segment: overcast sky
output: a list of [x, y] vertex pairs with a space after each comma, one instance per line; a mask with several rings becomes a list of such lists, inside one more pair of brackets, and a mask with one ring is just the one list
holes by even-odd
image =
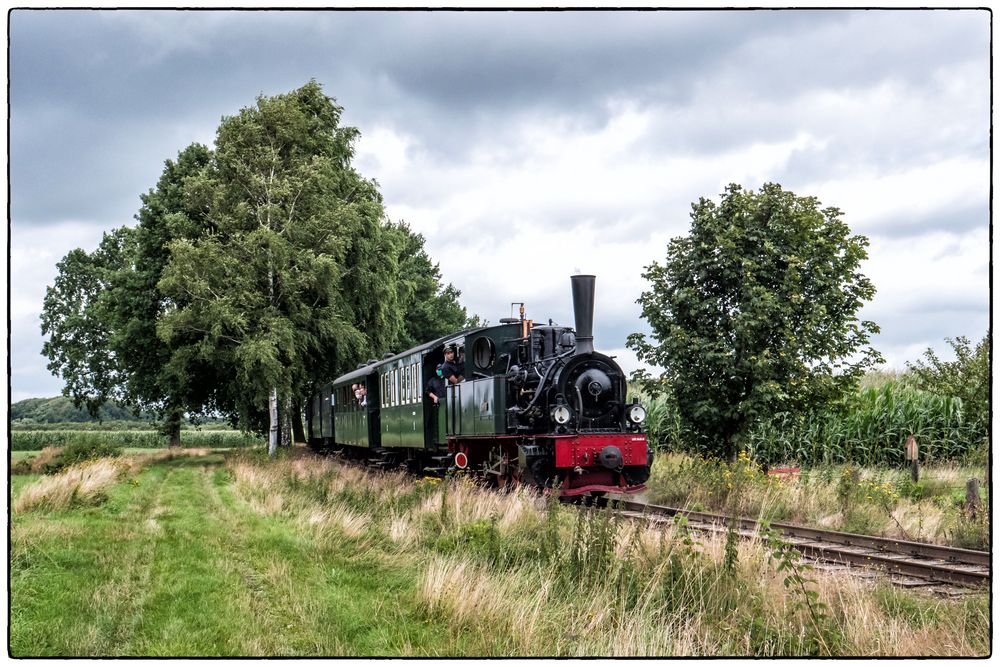
[[403, 219], [427, 238], [427, 248], [470, 311], [494, 322], [510, 314], [510, 302], [525, 301], [529, 318], [573, 324], [568, 275], [580, 271], [597, 274], [595, 344], [632, 371], [638, 364], [624, 345], [627, 333], [648, 330], [635, 302], [643, 288], [642, 267], [665, 257], [668, 239], [688, 231], [690, 203], [703, 196], [716, 198], [730, 181], [755, 189], [770, 181], [842, 209], [853, 231], [871, 238], [870, 258], [863, 268], [879, 291], [861, 315], [882, 327], [874, 342], [892, 367], [902, 368], [929, 346], [945, 352], [944, 338], [965, 335], [977, 341], [986, 333], [989, 318], [990, 16], [987, 11], [409, 12], [14, 11], [9, 15], [11, 400], [59, 394], [62, 384], [46, 370], [39, 324], [42, 300], [59, 260], [75, 246], [93, 250], [106, 230], [132, 223], [143, 193], [154, 186], [166, 160], [194, 141], [212, 145], [219, 119], [253, 103], [256, 96], [285, 93], [314, 78], [344, 107], [343, 122], [360, 130], [356, 164], [363, 175], [378, 180], [390, 218]]

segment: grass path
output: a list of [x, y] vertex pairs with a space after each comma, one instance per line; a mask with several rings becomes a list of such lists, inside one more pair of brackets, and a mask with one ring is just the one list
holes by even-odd
[[203, 459], [183, 458], [150, 466], [132, 482], [120, 482], [105, 505], [47, 514], [30, 512], [15, 517], [12, 532], [10, 649], [14, 656], [69, 655], [183, 656], [206, 655], [370, 655], [459, 654], [465, 649], [450, 638], [443, 621], [427, 617], [414, 607], [415, 572], [388, 566], [372, 553], [331, 535], [321, 540], [285, 515], [259, 515], [235, 495], [219, 456]]

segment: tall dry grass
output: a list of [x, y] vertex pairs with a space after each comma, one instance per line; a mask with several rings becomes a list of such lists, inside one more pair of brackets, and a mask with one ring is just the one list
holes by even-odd
[[[104, 501], [110, 489], [121, 479], [136, 475], [149, 463], [168, 460], [180, 457], [205, 456], [211, 453], [210, 448], [194, 449], [176, 449], [122, 457], [102, 458], [77, 464], [58, 473], [44, 476], [24, 488], [13, 503], [15, 513], [37, 509], [52, 510], [64, 509], [76, 505], [94, 505]], [[59, 454], [59, 448], [46, 448], [32, 465], [42, 469], [46, 463], [55, 459]]]
[[[870, 467], [826, 466], [804, 470], [796, 478], [784, 481], [764, 474], [755, 464], [742, 458], [730, 468], [717, 460], [666, 453], [655, 460], [646, 496], [650, 502], [803, 524], [826, 528], [943, 544], [956, 544], [956, 531], [965, 525], [959, 508], [967, 478], [981, 475], [981, 471], [949, 463], [923, 469], [919, 485], [911, 484], [909, 471]], [[856, 483], [849, 478], [853, 469], [860, 480]], [[973, 548], [985, 547], [964, 543], [958, 545]]]
[[[987, 650], [988, 606], [928, 600], [841, 572], [802, 572], [815, 581], [806, 586], [816, 592], [828, 618], [818, 626], [803, 605], [802, 593], [785, 585], [787, 573], [770, 560], [773, 547], [760, 538], [737, 542], [735, 558], [727, 557], [726, 535], [692, 535], [676, 524], [638, 524], [595, 512], [578, 519], [577, 510], [549, 503], [525, 490], [502, 492], [485, 489], [462, 479], [415, 484], [395, 474], [374, 474], [326, 459], [233, 464], [236, 492], [258, 512], [284, 515], [317, 539], [351, 539], [355, 558], [375, 559], [388, 567], [417, 570], [415, 594], [426, 613], [447, 618], [451, 628], [490, 655], [634, 656], [937, 655], [975, 655]], [[761, 500], [762, 504], [787, 502], [789, 489], [773, 487]], [[803, 490], [797, 501], [821, 504], [820, 491]], [[548, 535], [558, 544], [554, 552], [543, 546]], [[518, 557], [496, 557], [498, 550]]]
[[13, 506], [14, 512], [23, 512], [36, 509], [54, 510], [63, 509], [76, 505], [93, 505], [103, 501], [111, 487], [129, 470], [121, 461], [110, 459], [102, 459], [74, 466], [59, 474], [43, 477], [24, 488], [15, 501]]

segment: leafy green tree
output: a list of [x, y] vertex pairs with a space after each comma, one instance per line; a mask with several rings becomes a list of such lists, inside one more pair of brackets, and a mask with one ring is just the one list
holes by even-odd
[[[47, 423], [78, 423], [94, 421], [94, 417], [84, 408], [74, 406], [69, 398], [62, 396], [47, 398], [29, 398], [12, 404], [10, 408], [10, 420], [15, 423], [19, 422], [40, 424]], [[147, 414], [135, 415], [133, 411], [112, 401], [101, 406], [97, 416], [101, 420], [151, 422], [152, 416]]]
[[822, 208], [814, 197], [799, 197], [775, 184], [765, 184], [758, 193], [730, 184], [718, 203], [704, 198], [692, 206], [690, 234], [670, 240], [665, 262], [649, 265], [643, 275], [651, 284], [638, 301], [652, 330], [652, 342], [641, 334], [630, 335], [628, 343], [640, 360], [665, 369], [657, 381], [668, 383], [677, 402], [681, 422], [692, 441], [689, 445], [734, 459], [750, 427], [759, 420], [779, 412], [795, 412], [831, 402], [853, 387], [864, 371], [882, 361], [879, 353], [869, 346], [870, 335], [879, 331], [874, 322], [857, 320], [857, 310], [876, 293], [873, 284], [858, 271], [869, 243], [863, 236], [852, 236], [838, 208]]
[[340, 125], [341, 108], [313, 81], [289, 94], [258, 98], [257, 104], [221, 121], [214, 151], [194, 143], [167, 164], [156, 187], [143, 196], [137, 227], [111, 231], [93, 254], [75, 249], [60, 264], [60, 273], [47, 295], [42, 326], [51, 369], [66, 380], [65, 394], [94, 413], [109, 399], [166, 418], [173, 444], [178, 440], [183, 414], [223, 413], [248, 430], [270, 430], [273, 452], [281, 420], [302, 437], [299, 404], [322, 383], [354, 367], [360, 361], [462, 328], [470, 322], [453, 285], [442, 285], [438, 268], [425, 253], [423, 237], [386, 220], [377, 186], [350, 166], [358, 130]]
[[135, 242], [134, 229], [121, 228], [105, 234], [98, 248], [92, 254], [80, 249], [71, 250], [57, 265], [58, 273], [53, 285], [47, 288], [41, 318], [41, 332], [49, 337], [41, 351], [49, 358], [48, 369], [65, 380], [64, 395], [69, 396], [77, 407], [85, 406], [92, 416], [96, 416], [101, 405], [113, 397], [118, 397], [124, 384], [124, 375], [119, 357], [109, 353], [114, 335], [112, 328], [112, 307], [107, 298], [120, 268], [128, 263], [134, 254]]
[[100, 248], [90, 255], [77, 248], [61, 261], [55, 285], [48, 290], [43, 310], [42, 331], [51, 337], [42, 350], [50, 359], [49, 368], [66, 379], [66, 392], [77, 405], [85, 405], [94, 416], [101, 405], [112, 398], [136, 411], [149, 411], [166, 420], [165, 428], [172, 445], [179, 445], [181, 422], [185, 411], [196, 413], [216, 407], [210, 390], [214, 385], [211, 367], [190, 364], [180, 368], [171, 351], [157, 336], [156, 323], [165, 306], [165, 298], [157, 286], [169, 257], [167, 246], [171, 238], [199, 236], [205, 231], [205, 222], [201, 213], [184, 194], [185, 183], [208, 164], [211, 154], [205, 146], [194, 144], [180, 153], [176, 162], [168, 160], [156, 188], [143, 195], [136, 228], [118, 228], [106, 236]]
[[[158, 333], [169, 342], [186, 338], [185, 352], [192, 347], [214, 367], [231, 369], [227, 384], [245, 420], [262, 402], [268, 405], [269, 449], [273, 453], [278, 443], [280, 407], [288, 414], [298, 386], [316, 370], [318, 361], [333, 365], [363, 354], [372, 339], [393, 340], [399, 316], [391, 287], [396, 268], [377, 237], [384, 211], [375, 184], [362, 178], [350, 165], [357, 130], [339, 125], [341, 110], [314, 81], [289, 94], [258, 98], [257, 104], [223, 120], [217, 132], [215, 160], [190, 187], [193, 198], [204, 201], [213, 233], [193, 240], [181, 239], [169, 243], [171, 259], [158, 286], [177, 303], [160, 318]], [[379, 266], [374, 275], [366, 275], [363, 268]], [[355, 293], [360, 288], [368, 289], [361, 302]]]
[[919, 388], [943, 396], [953, 396], [961, 399], [963, 416], [967, 423], [974, 424], [987, 438], [989, 425], [990, 369], [991, 332], [987, 331], [982, 340], [973, 348], [967, 337], [945, 338], [957, 359], [953, 361], [942, 361], [930, 347], [924, 352], [923, 359], [907, 364], [909, 379]]

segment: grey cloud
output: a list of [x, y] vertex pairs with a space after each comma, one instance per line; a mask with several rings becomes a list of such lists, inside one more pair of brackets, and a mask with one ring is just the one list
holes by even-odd
[[940, 350], [944, 345], [944, 337], [966, 336], [973, 340], [978, 341], [984, 336], [989, 325], [988, 310], [981, 305], [978, 309], [967, 309], [912, 312], [893, 315], [892, 326], [883, 326], [881, 332], [872, 338], [873, 345], [878, 349], [883, 346], [910, 344], [916, 341], [927, 340], [934, 341], [930, 346]]
[[[936, 210], [912, 216], [893, 216], [870, 221], [863, 225], [858, 225], [855, 231], [869, 235], [878, 235], [902, 238], [922, 235], [933, 230], [946, 230], [953, 233], [959, 233], [986, 229], [990, 222], [989, 204], [985, 201], [968, 203], [959, 207], [943, 210]], [[988, 256], [989, 250], [987, 245], [983, 249], [984, 256]]]
[[[918, 73], [925, 57], [943, 62], [966, 56], [977, 40], [967, 38], [953, 54], [916, 44], [911, 36], [930, 26], [942, 26], [942, 38], [979, 29], [979, 15], [934, 13], [780, 12], [498, 12], [180, 12], [18, 11], [11, 18], [11, 110], [13, 179], [20, 184], [41, 184], [49, 173], [62, 178], [135, 173], [131, 165], [121, 169], [121, 159], [150, 159], [148, 143], [182, 118], [188, 123], [214, 126], [220, 117], [253, 102], [254, 95], [284, 92], [315, 76], [346, 107], [345, 120], [363, 128], [372, 122], [388, 122], [407, 131], [431, 161], [459, 163], [513, 117], [570, 111], [581, 127], [601, 127], [608, 119], [607, 101], [620, 95], [657, 110], [686, 107], [694, 90], [718, 83], [739, 103], [775, 92], [776, 80], [798, 90], [823, 87], [844, 78], [871, 80], [909, 65]], [[728, 150], [754, 136], [757, 140], [782, 137], [783, 128], [760, 118], [722, 116], [719, 123], [667, 130], [663, 143], [651, 143], [649, 150], [686, 152]], [[888, 28], [911, 37], [897, 47], [883, 38], [876, 47], [846, 49], [831, 60], [823, 52], [848, 30], [877, 31]], [[40, 197], [33, 190], [30, 201], [49, 203], [24, 208], [15, 196], [15, 218], [25, 221], [64, 216], [79, 195]], [[179, 138], [152, 160], [151, 174], [189, 142]], [[790, 36], [797, 45], [819, 43], [789, 59]], [[126, 133], [136, 139], [133, 151], [116, 151]], [[147, 178], [137, 190], [132, 180], [131, 210], [138, 194], [152, 184]], [[111, 190], [100, 200], [124, 199], [125, 192]], [[809, 64], [809, 76], [796, 75], [799, 61]], [[515, 147], [507, 158], [515, 165], [521, 152]], [[98, 123], [109, 129], [93, 132]]]

